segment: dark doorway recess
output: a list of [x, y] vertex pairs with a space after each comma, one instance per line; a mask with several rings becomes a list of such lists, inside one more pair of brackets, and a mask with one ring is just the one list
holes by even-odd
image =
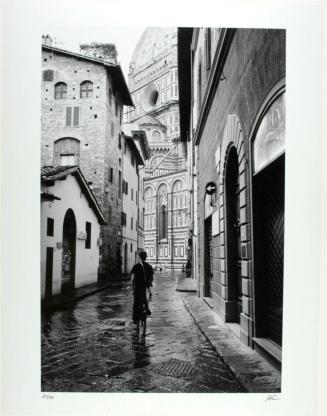
[[213, 274], [212, 251], [213, 251], [212, 244], [212, 217], [210, 216], [205, 220], [204, 227], [204, 275], [205, 279], [204, 286], [205, 297], [212, 297], [212, 284]]
[[128, 264], [128, 248], [127, 243], [125, 243], [124, 250], [124, 273], [126, 273], [129, 271], [127, 270]]
[[227, 257], [228, 298], [231, 303], [231, 312], [228, 320], [231, 322], [240, 322], [240, 316], [242, 309], [242, 291], [241, 268], [240, 230], [239, 221], [240, 209], [239, 186], [239, 169], [237, 152], [235, 147], [232, 147], [229, 152], [227, 161], [226, 172], [226, 203]]
[[76, 222], [74, 212], [70, 209], [68, 209], [64, 218], [63, 231], [62, 258], [62, 271], [61, 292], [64, 294], [69, 294], [74, 290], [75, 286], [75, 267], [76, 245]]
[[46, 250], [46, 275], [45, 294], [45, 298], [46, 300], [50, 300], [52, 296], [52, 292], [53, 272], [53, 247], [47, 247]]
[[284, 196], [285, 188], [284, 184], [285, 164], [285, 156], [283, 155], [276, 160], [253, 178], [253, 203], [254, 237], [255, 295], [256, 337], [269, 339], [282, 346], [282, 323], [283, 301], [283, 275], [284, 253]]

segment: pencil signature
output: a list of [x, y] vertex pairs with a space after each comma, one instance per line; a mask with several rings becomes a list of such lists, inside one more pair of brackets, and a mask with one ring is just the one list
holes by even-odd
[[265, 401], [271, 401], [280, 400], [280, 396], [276, 394], [269, 394], [266, 399]]

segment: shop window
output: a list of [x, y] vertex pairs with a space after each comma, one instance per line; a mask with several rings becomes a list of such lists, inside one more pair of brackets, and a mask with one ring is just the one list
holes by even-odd
[[90, 249], [91, 247], [91, 224], [90, 222], [86, 222], [86, 234], [85, 247], [86, 249]]
[[80, 86], [80, 98], [91, 98], [93, 95], [93, 83], [90, 81], [84, 81]]
[[67, 98], [67, 84], [63, 82], [58, 82], [60, 83], [55, 84], [55, 99], [63, 99]]

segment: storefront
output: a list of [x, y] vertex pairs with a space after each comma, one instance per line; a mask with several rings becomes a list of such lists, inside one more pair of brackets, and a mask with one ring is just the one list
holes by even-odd
[[259, 348], [266, 347], [276, 350], [282, 345], [283, 290], [284, 242], [285, 156], [285, 83], [282, 79], [268, 95], [259, 113], [251, 143], [252, 153], [252, 180], [254, 261], [255, 323], [255, 343]]

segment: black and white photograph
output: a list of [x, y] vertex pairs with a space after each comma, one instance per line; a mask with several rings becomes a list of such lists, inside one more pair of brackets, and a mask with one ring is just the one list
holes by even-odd
[[[3, 284], [5, 318], [3, 363], [9, 381], [4, 388], [7, 414], [113, 414], [199, 414], [318, 415], [319, 363], [321, 356], [321, 316], [322, 196], [322, 87], [323, 69], [320, 9], [306, 5], [266, 9], [244, 8], [244, 13], [231, 7], [211, 9], [196, 5], [188, 19], [179, 5], [174, 16], [167, 18], [169, 5], [157, 4], [156, 18], [144, 0], [138, 5], [70, 0], [61, 8], [32, 0], [26, 15], [34, 15], [36, 20], [26, 19], [16, 0], [6, 8], [4, 63], [4, 76], [6, 97], [10, 86], [23, 97], [17, 103], [29, 125], [14, 117], [14, 97], [9, 98], [10, 116], [4, 113], [4, 149], [3, 225], [7, 243], [3, 251], [5, 277], [11, 269], [14, 277]], [[16, 57], [14, 45], [31, 44], [31, 60], [26, 49], [20, 46]], [[24, 27], [30, 27], [29, 40], [22, 41]], [[16, 318], [18, 339], [12, 341]], [[21, 402], [15, 404], [15, 394], [20, 394]], [[17, 146], [8, 138], [18, 136]], [[11, 37], [18, 26], [17, 39]]]
[[286, 31], [263, 29], [185, 28], [146, 27], [138, 40], [125, 36], [135, 47], [126, 77], [119, 63], [118, 45], [94, 41], [81, 44], [79, 53], [57, 47], [49, 33], [42, 37], [41, 217], [42, 359], [42, 391], [141, 392], [280, 392], [282, 363], [284, 216]]

